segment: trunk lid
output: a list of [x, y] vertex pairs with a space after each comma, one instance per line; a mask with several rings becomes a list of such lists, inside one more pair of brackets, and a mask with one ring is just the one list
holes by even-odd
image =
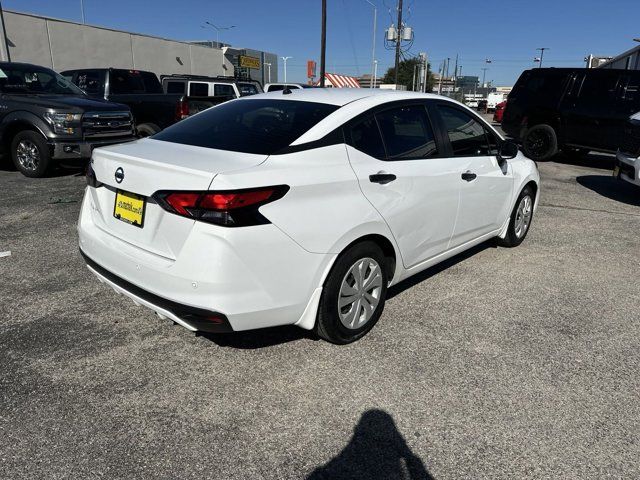
[[[165, 258], [173, 260], [177, 257], [193, 226], [194, 220], [178, 216], [165, 211], [150, 196], [161, 190], [188, 190], [192, 191], [208, 190], [214, 177], [219, 173], [226, 173], [251, 167], [262, 163], [268, 156], [211, 149], [167, 142], [151, 139], [143, 139], [129, 143], [96, 149], [92, 157], [92, 166], [98, 182], [103, 183], [102, 187], [89, 189], [92, 202], [92, 217], [95, 224], [104, 231], [128, 243]], [[142, 228], [115, 218], [114, 212], [117, 191], [129, 192], [144, 197]], [[116, 179], [116, 171], [121, 172], [123, 177], [119, 183]]]

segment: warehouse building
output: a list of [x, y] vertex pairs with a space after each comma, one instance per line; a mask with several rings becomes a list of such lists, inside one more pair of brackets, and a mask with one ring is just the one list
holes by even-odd
[[613, 58], [599, 66], [596, 68], [624, 69], [631, 70], [640, 70], [640, 46], [637, 46]]
[[31, 14], [5, 10], [3, 14], [5, 39], [3, 57], [9, 57], [12, 61], [38, 64], [59, 71], [84, 68], [109, 67], [151, 71], [159, 76], [165, 74], [188, 74], [212, 76], [238, 76], [249, 77], [262, 83], [266, 81], [265, 65], [270, 64], [271, 81], [277, 81], [277, 55], [266, 52], [228, 47], [218, 48], [209, 42], [185, 42], [68, 21]]

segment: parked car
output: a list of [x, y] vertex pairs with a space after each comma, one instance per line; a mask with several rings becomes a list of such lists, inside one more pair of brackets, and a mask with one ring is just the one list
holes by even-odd
[[212, 77], [192, 75], [163, 75], [161, 78], [162, 87], [166, 93], [187, 95], [190, 97], [215, 97], [238, 98], [262, 93], [262, 90], [258, 82], [250, 80], [242, 80], [231, 77]]
[[65, 70], [62, 74], [90, 96], [96, 98], [100, 98], [124, 104], [130, 107], [136, 126], [137, 135], [141, 137], [149, 136], [156, 133], [189, 115], [188, 105], [184, 101], [183, 95], [169, 95], [164, 93], [158, 77], [154, 73], [145, 71], [108, 68], [96, 68], [92, 69]]
[[264, 88], [264, 92], [281, 91], [287, 89], [293, 90], [297, 89], [316, 88], [310, 85], [302, 83], [278, 83], [274, 82], [265, 84]]
[[614, 176], [620, 179], [638, 186], [640, 186], [640, 111], [629, 118], [625, 127], [625, 136], [627, 141], [622, 144], [617, 152], [616, 159], [616, 166], [614, 170]]
[[572, 155], [583, 155], [590, 150], [614, 153], [619, 149], [634, 152], [640, 144], [639, 139], [628, 135], [625, 129], [630, 116], [640, 111], [640, 71], [608, 69], [585, 69], [546, 68], [524, 71], [509, 96], [502, 123], [503, 130], [510, 136], [522, 142], [525, 153], [536, 161], [549, 159], [561, 150]]
[[293, 95], [259, 95], [223, 103], [170, 127], [151, 138], [94, 151], [78, 227], [80, 248], [92, 273], [120, 293], [193, 331], [236, 331], [287, 324], [315, 330], [319, 336], [333, 343], [349, 343], [365, 335], [381, 317], [388, 286], [496, 236], [504, 246], [518, 246], [527, 234], [538, 199], [539, 175], [535, 165], [472, 110], [454, 101], [430, 94], [362, 89], [308, 89]]
[[78, 88], [57, 73], [47, 68], [31, 64], [2, 62], [0, 66], [0, 134], [2, 150], [10, 154], [14, 164], [19, 171], [28, 177], [44, 177], [57, 162], [89, 158], [94, 147], [129, 141], [135, 138], [131, 115], [127, 106], [102, 100], [91, 99]]
[[494, 112], [493, 118], [493, 122], [500, 123], [502, 122], [504, 111], [506, 105], [506, 101], [503, 101], [496, 105]]

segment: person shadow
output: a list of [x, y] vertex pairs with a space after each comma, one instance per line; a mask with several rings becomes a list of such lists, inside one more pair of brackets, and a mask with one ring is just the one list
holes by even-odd
[[334, 458], [324, 465], [318, 467], [308, 476], [306, 480], [345, 480], [349, 479], [386, 480], [430, 480], [434, 478], [429, 473], [420, 458], [412, 452], [403, 436], [398, 430], [392, 417], [387, 412], [377, 409], [365, 411], [354, 429], [353, 435], [348, 445]]

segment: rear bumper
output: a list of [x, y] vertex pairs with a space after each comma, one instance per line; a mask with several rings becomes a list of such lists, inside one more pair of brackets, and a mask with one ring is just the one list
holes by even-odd
[[52, 143], [52, 158], [56, 160], [65, 159], [87, 159], [91, 157], [93, 149], [100, 147], [133, 141], [137, 139], [134, 135], [123, 137], [114, 137], [106, 139], [97, 139], [89, 141], [83, 140], [74, 140], [64, 141], [60, 138], [54, 143]]
[[[199, 318], [211, 314], [224, 317], [231, 330], [238, 331], [297, 323], [304, 315], [313, 293], [322, 284], [324, 276], [336, 255], [309, 253], [272, 224], [243, 228], [226, 228], [174, 216], [164, 218], [161, 225], [147, 224], [144, 230], [122, 223], [122, 229], [117, 231], [102, 219], [114, 216], [110, 206], [103, 212], [91, 195], [92, 187], [87, 187], [78, 223], [79, 245], [83, 254], [91, 260], [89, 267], [102, 281], [121, 293], [192, 330], [214, 331], [212, 325], [199, 323]], [[166, 244], [166, 252], [153, 252], [136, 244], [143, 233], [154, 236], [156, 245]], [[147, 215], [155, 205], [149, 204], [147, 208]], [[193, 310], [201, 317], [192, 317]]]
[[80, 249], [82, 255], [90, 271], [94, 273], [100, 281], [109, 285], [117, 292], [130, 297], [136, 304], [143, 305], [153, 310], [162, 318], [170, 318], [190, 330], [214, 333], [226, 333], [234, 331], [227, 318], [221, 313], [193, 307], [169, 300], [142, 289], [121, 278], [104, 268], [90, 258]]
[[631, 157], [619, 151], [616, 153], [616, 162], [618, 170], [618, 177], [621, 179], [633, 184], [640, 186], [640, 158]]

